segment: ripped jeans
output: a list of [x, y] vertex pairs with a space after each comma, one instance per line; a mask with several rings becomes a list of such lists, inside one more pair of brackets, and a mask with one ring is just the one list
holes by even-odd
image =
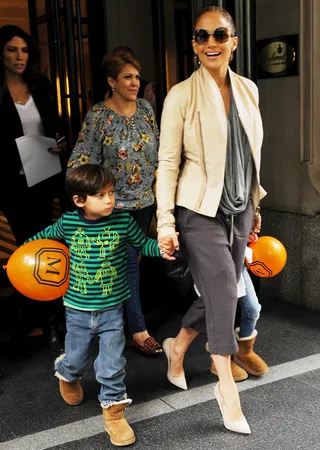
[[241, 311], [240, 330], [239, 334], [240, 338], [248, 337], [252, 335], [255, 328], [260, 315], [261, 307], [258, 300], [254, 287], [247, 268], [244, 263], [243, 267], [242, 272], [246, 289], [246, 295], [237, 299], [240, 303], [241, 307]]

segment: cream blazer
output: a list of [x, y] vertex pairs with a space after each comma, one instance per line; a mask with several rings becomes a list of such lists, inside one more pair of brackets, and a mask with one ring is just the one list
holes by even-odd
[[[224, 183], [227, 143], [227, 119], [223, 100], [216, 83], [207, 70], [202, 67], [186, 80], [174, 86], [166, 97], [162, 114], [157, 185], [156, 193], [158, 206], [157, 216], [158, 220], [158, 236], [161, 237], [175, 232], [175, 219], [173, 214], [176, 205], [182, 206], [206, 216], [215, 217], [220, 201]], [[252, 185], [252, 196], [254, 207], [258, 205], [259, 201], [266, 193], [260, 186], [260, 170], [261, 148], [263, 137], [263, 128], [258, 103], [258, 90], [256, 85], [250, 80], [236, 74], [229, 68], [229, 74], [233, 93], [240, 119], [249, 141], [255, 166], [255, 174]]]

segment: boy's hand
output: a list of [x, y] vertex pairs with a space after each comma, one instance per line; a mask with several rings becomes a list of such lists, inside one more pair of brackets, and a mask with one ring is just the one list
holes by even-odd
[[[165, 237], [167, 236], [160, 238], [158, 241], [158, 246], [162, 254], [163, 258], [170, 260], [175, 260], [175, 258], [171, 256], [174, 252], [175, 250], [175, 246], [172, 238], [170, 237]], [[176, 232], [176, 236], [180, 235]]]
[[262, 220], [261, 216], [259, 212], [258, 212], [256, 213], [255, 213], [252, 224], [252, 228], [250, 232], [250, 234], [248, 238], [248, 242], [253, 243], [257, 242], [258, 238], [258, 235], [261, 231], [261, 226]]
[[253, 220], [252, 229], [254, 233], [258, 234], [262, 231], [261, 230], [262, 219], [260, 214], [256, 215], [258, 216], [255, 215]]
[[248, 241], [249, 243], [253, 243], [257, 242], [258, 238], [258, 235], [252, 231], [251, 230], [249, 237], [248, 236]]

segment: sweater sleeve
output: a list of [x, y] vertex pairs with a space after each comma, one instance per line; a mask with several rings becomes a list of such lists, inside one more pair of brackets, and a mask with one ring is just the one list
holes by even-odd
[[175, 232], [175, 219], [173, 214], [175, 207], [175, 199], [181, 160], [181, 156], [183, 145], [183, 134], [185, 118], [185, 99], [181, 95], [178, 85], [173, 87], [166, 98], [164, 105], [161, 122], [160, 144], [159, 155], [159, 162], [156, 193], [158, 209], [157, 211], [158, 225], [158, 233], [159, 237], [171, 234]]
[[130, 245], [131, 245], [143, 255], [151, 257], [162, 257], [156, 240], [151, 238], [147, 238], [143, 232], [139, 227], [136, 221], [130, 216], [129, 220], [128, 229], [128, 241]]
[[41, 239], [47, 239], [64, 240], [65, 238], [65, 234], [63, 224], [63, 216], [56, 221], [53, 225], [49, 226], [32, 237], [25, 241], [25, 243], [36, 240]]

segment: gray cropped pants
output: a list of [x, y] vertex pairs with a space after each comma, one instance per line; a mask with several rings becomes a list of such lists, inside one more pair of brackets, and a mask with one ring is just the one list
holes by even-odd
[[224, 215], [219, 210], [215, 218], [202, 215], [180, 206], [176, 206], [175, 213], [181, 250], [188, 264], [195, 283], [201, 295], [191, 306], [182, 321], [182, 328], [191, 328], [200, 333], [207, 333], [209, 349], [210, 353], [221, 355], [229, 355], [234, 354], [239, 350], [234, 333], [234, 325], [237, 303], [237, 283], [240, 277], [244, 259], [244, 254], [253, 220], [253, 208], [250, 200], [245, 211], [233, 217]]

